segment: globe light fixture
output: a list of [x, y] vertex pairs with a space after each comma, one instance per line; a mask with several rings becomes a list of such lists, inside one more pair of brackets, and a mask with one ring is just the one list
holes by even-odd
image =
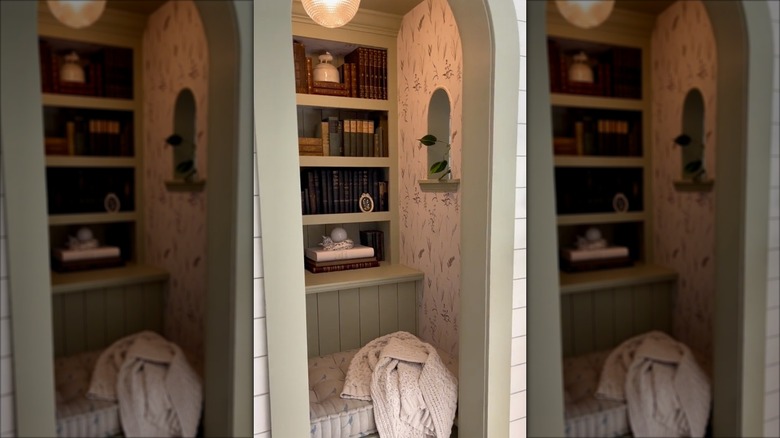
[[48, 0], [47, 3], [50, 10], [57, 20], [63, 24], [72, 28], [79, 29], [90, 26], [99, 19], [104, 11], [106, 4], [106, 0]]
[[596, 27], [603, 23], [610, 15], [614, 6], [614, 0], [556, 0], [556, 5], [560, 13], [567, 21], [573, 25], [584, 29], [588, 29]]
[[331, 28], [335, 28], [343, 26], [349, 22], [355, 15], [360, 4], [360, 0], [302, 0], [302, 4], [309, 17], [318, 24], [324, 27]]

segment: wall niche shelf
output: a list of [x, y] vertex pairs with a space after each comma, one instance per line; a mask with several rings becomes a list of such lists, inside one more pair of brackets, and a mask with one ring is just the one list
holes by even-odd
[[201, 180], [190, 182], [178, 180], [170, 180], [164, 182], [168, 191], [179, 192], [200, 192], [204, 189], [206, 182], [205, 180]]
[[682, 192], [710, 192], [714, 185], [714, 180], [697, 181], [685, 180], [675, 180], [674, 185], [676, 190]]
[[459, 188], [460, 179], [441, 180], [435, 179], [426, 179], [424, 180], [418, 180], [421, 191], [426, 192], [457, 192]]

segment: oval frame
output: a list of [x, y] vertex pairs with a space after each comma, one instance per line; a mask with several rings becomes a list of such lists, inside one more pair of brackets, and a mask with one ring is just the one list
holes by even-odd
[[362, 212], [373, 212], [375, 207], [374, 200], [369, 193], [362, 193], [359, 199], [359, 207]]

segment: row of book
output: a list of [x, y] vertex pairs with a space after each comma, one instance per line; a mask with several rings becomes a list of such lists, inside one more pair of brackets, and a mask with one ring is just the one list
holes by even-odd
[[574, 123], [574, 137], [554, 137], [554, 150], [556, 155], [620, 156], [642, 156], [640, 133], [638, 128], [625, 120], [603, 119], [593, 119], [587, 116], [585, 119]]
[[305, 46], [302, 42], [293, 40], [293, 52], [296, 93], [329, 95], [334, 96], [387, 100], [387, 53], [386, 49], [358, 47], [344, 57], [344, 62], [337, 67], [340, 75], [340, 82], [313, 81], [313, 63], [312, 58], [307, 56]]
[[327, 250], [321, 247], [304, 248], [304, 265], [306, 269], [313, 273], [335, 272], [340, 271], [378, 267], [379, 261], [376, 255], [373, 247], [362, 245], [356, 245], [350, 249], [331, 250]]
[[[569, 68], [572, 62], [572, 56], [581, 50], [564, 50], [561, 43], [554, 39], [548, 39], [548, 58], [550, 77], [550, 88], [553, 93], [566, 93], [638, 99], [642, 99], [641, 53], [640, 49], [614, 46], [597, 54], [591, 53], [587, 54], [597, 62], [593, 67], [594, 73], [594, 79], [593, 83], [569, 81], [568, 74]], [[567, 41], [565, 45], [570, 45]]]
[[316, 128], [315, 133], [317, 137], [309, 138], [303, 137], [299, 138], [299, 155], [327, 156], [374, 157], [388, 157], [387, 142], [387, 129], [386, 120], [377, 121], [364, 119], [349, 119], [341, 120], [334, 116], [322, 121]]
[[[132, 49], [115, 47], [104, 47], [92, 53], [83, 61], [85, 74], [85, 83], [61, 81], [59, 76], [65, 52], [56, 51], [47, 40], [39, 39], [39, 46], [42, 92], [47, 93], [56, 93], [129, 99], [133, 99], [133, 56]], [[85, 53], [78, 53], [82, 57], [87, 57]]]
[[133, 156], [132, 133], [132, 127], [128, 124], [116, 120], [94, 119], [88, 119], [78, 116], [72, 120], [65, 123], [65, 137], [45, 137], [45, 150], [47, 155], [74, 155], [85, 156], [89, 155], [106, 156]]
[[302, 211], [303, 215], [316, 214], [361, 213], [360, 198], [364, 193], [369, 195], [373, 201], [373, 211], [388, 211], [388, 183], [384, 178], [383, 169], [377, 168], [362, 169], [350, 168], [306, 168], [301, 170], [301, 197]]
[[[643, 170], [639, 168], [593, 168], [571, 167], [555, 167], [554, 174], [556, 187], [566, 187], [568, 190], [556, 190], [556, 211], [558, 215], [569, 214], [602, 213], [621, 211], [639, 212], [643, 210]], [[616, 202], [616, 197], [622, 200], [625, 196], [625, 202]]]

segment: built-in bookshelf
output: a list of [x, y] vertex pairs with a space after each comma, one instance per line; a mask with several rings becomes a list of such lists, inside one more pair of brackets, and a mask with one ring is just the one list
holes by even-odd
[[[103, 26], [75, 31], [59, 24], [42, 8], [39, 25], [39, 51], [44, 130], [43, 150], [45, 154], [49, 239], [52, 252], [52, 268], [59, 272], [52, 276], [53, 285], [68, 284], [75, 288], [85, 281], [100, 281], [105, 275], [121, 276], [123, 271], [139, 264], [143, 258], [141, 199], [141, 152], [137, 144], [140, 138], [140, 81], [136, 72], [140, 64], [140, 50], [142, 23], [129, 20], [111, 30]], [[119, 255], [68, 263], [54, 256], [81, 229], [87, 227], [101, 247], [119, 248]], [[76, 64], [76, 76], [62, 68], [65, 63]]]
[[[561, 248], [561, 278], [565, 278], [567, 288], [575, 287], [581, 281], [587, 283], [595, 276], [605, 278], [624, 272], [626, 267], [646, 265], [652, 258], [650, 177], [650, 150], [649, 143], [650, 121], [649, 107], [650, 99], [646, 73], [649, 60], [649, 39], [630, 36], [619, 38], [614, 32], [584, 31], [563, 23], [550, 23], [547, 42], [550, 79], [553, 149], [554, 155], [558, 241]], [[576, 263], [563, 255], [564, 249], [577, 247], [577, 240], [595, 227], [610, 247], [627, 248], [628, 255], [610, 259]], [[591, 74], [583, 73], [588, 68]]]
[[[294, 17], [291, 48], [295, 65], [303, 237], [305, 247], [315, 247], [337, 227], [345, 228], [349, 238], [356, 242], [382, 249], [374, 252], [381, 259], [379, 267], [319, 273], [306, 272], [307, 291], [312, 288], [319, 290], [337, 288], [347, 284], [373, 284], [375, 280], [390, 281], [401, 273], [415, 272], [398, 264], [398, 161], [396, 139], [395, 69], [387, 67], [395, 65], [395, 31], [382, 31], [363, 32], [359, 28], [348, 26], [338, 29], [327, 29], [313, 23], [306, 17]], [[314, 80], [313, 71], [325, 51], [329, 53], [339, 74], [338, 82], [324, 84]]]

